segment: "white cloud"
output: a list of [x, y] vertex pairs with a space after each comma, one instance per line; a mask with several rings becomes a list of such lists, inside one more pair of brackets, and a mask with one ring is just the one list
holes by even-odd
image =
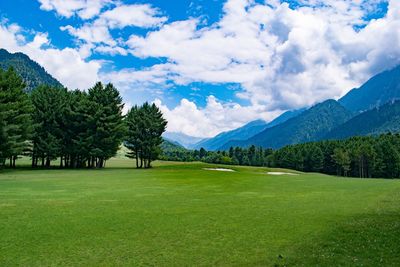
[[4, 25], [0, 25], [0, 40], [1, 46], [11, 52], [22, 52], [26, 54], [41, 65], [53, 76], [70, 89], [80, 88], [78, 89], [86, 89], [92, 86], [99, 79], [98, 74], [101, 67], [100, 63], [96, 61], [87, 61], [83, 60], [78, 51], [70, 48], [60, 49], [53, 48], [50, 46], [50, 41], [47, 36], [47, 34], [40, 33], [36, 33], [32, 41], [28, 42], [23, 38], [22, 29], [18, 26], [14, 24], [9, 26], [2, 24]]
[[[156, 31], [148, 33], [146, 37], [132, 36], [127, 42], [135, 56], [143, 58], [154, 57], [167, 58], [169, 62], [165, 66], [165, 72], [178, 84], [188, 84], [195, 81], [218, 83], [232, 82], [241, 84], [245, 91], [238, 96], [247, 98], [254, 104], [262, 105], [268, 110], [295, 108], [313, 104], [327, 98], [338, 97], [360, 84], [373, 74], [400, 63], [399, 22], [399, 1], [391, 0], [388, 15], [382, 19], [365, 22], [363, 19], [367, 12], [380, 1], [342, 0], [316, 1], [302, 1], [306, 6], [293, 10], [285, 3], [270, 1], [265, 5], [246, 0], [229, 0], [224, 6], [224, 14], [220, 21], [211, 26], [201, 27], [199, 21], [193, 19], [166, 24]], [[364, 24], [366, 26], [358, 31], [353, 27]]]
[[[153, 28], [159, 26], [167, 20], [165, 16], [160, 16], [160, 11], [148, 4], [139, 4], [125, 5], [118, 3], [114, 3], [117, 5], [112, 8], [99, 14], [95, 20], [86, 23], [82, 26], [76, 27], [69, 25], [60, 27], [61, 31], [66, 31], [71, 35], [75, 37], [80, 41], [82, 46], [90, 44], [93, 48], [85, 52], [92, 52], [92, 50], [101, 53], [105, 53], [113, 55], [117, 54], [126, 55], [128, 54], [122, 42], [112, 36], [110, 29], [130, 27]], [[96, 46], [98, 46], [96, 49], [92, 49]]]
[[266, 120], [270, 120], [282, 111], [271, 112], [267, 112], [260, 106], [250, 106], [246, 107], [236, 104], [224, 104], [219, 101], [213, 96], [209, 96], [207, 99], [207, 105], [203, 108], [198, 108], [196, 104], [186, 99], [182, 99], [179, 105], [172, 109], [163, 104], [161, 100], [157, 99], [153, 102], [160, 108], [168, 122], [167, 131], [172, 132], [181, 132], [188, 135], [198, 137], [212, 137], [221, 132], [240, 127], [247, 122], [258, 118], [262, 118]]
[[131, 5], [121, 5], [116, 7], [101, 14], [99, 19], [103, 21], [111, 28], [122, 28], [132, 26], [143, 28], [150, 28], [158, 26], [165, 22], [167, 18], [158, 15], [160, 14], [159, 10], [147, 4], [133, 4]]
[[72, 35], [83, 41], [88, 44], [105, 44], [111, 46], [115, 46], [116, 42], [111, 35], [107, 26], [100, 24], [95, 23], [93, 24], [86, 24], [79, 28], [75, 28], [70, 25], [60, 27], [60, 30], [67, 31]]
[[38, 0], [41, 4], [40, 8], [43, 10], [50, 11], [54, 10], [61, 16], [68, 18], [73, 17], [71, 16], [77, 15], [83, 19], [89, 19], [94, 17], [99, 14], [103, 7], [104, 7], [112, 2], [111, 0]]
[[[93, 1], [100, 4], [85, 16], [84, 12], [91, 1], [77, 0], [68, 1], [54, 0], [40, 0], [44, 10], [54, 10], [65, 18], [75, 15], [94, 18], [80, 27], [67, 26], [63, 28], [83, 43], [78, 52], [78, 57], [87, 58], [91, 52], [126, 55], [131, 54], [140, 58], [162, 58], [162, 62], [150, 67], [134, 69], [125, 69], [102, 74], [101, 78], [106, 81], [113, 81], [123, 92], [142, 91], [155, 96], [162, 95], [163, 91], [175, 85], [186, 85], [194, 82], [217, 83], [238, 83], [244, 88], [236, 96], [249, 100], [251, 105], [246, 107], [233, 104], [224, 104], [210, 96], [206, 108], [200, 108], [194, 103], [184, 99], [176, 108], [170, 109], [158, 101], [169, 120], [169, 131], [178, 131], [197, 136], [207, 136], [242, 125], [250, 120], [259, 118], [270, 119], [284, 110], [308, 106], [328, 98], [338, 98], [354, 87], [358, 86], [373, 75], [400, 64], [400, 0], [299, 0], [300, 7], [292, 10], [288, 4], [277, 0], [256, 1], [252, 0], [227, 0], [219, 21], [205, 27], [202, 20], [194, 18], [169, 23], [159, 10], [148, 5], [128, 5], [107, 1]], [[133, 26], [151, 29], [145, 37], [133, 35], [125, 42], [112, 36], [109, 30]], [[389, 2], [388, 13], [381, 19], [366, 21], [367, 13], [376, 10], [378, 3]], [[39, 36], [30, 46], [48, 45], [46, 36]], [[9, 29], [14, 38], [3, 42], [18, 43], [23, 36]], [[107, 11], [102, 10], [108, 4]]]

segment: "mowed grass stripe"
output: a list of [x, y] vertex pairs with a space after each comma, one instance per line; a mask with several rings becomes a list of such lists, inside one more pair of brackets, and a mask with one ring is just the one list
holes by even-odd
[[[233, 167], [236, 172], [207, 171], [203, 169], [216, 166], [199, 163], [157, 163], [155, 168], [148, 170], [133, 170], [133, 161], [120, 159], [108, 162], [108, 168], [103, 170], [24, 170], [7, 171], [0, 174], [0, 266], [28, 265], [33, 266], [68, 265], [83, 266], [135, 265], [160, 266], [232, 266], [311, 265], [339, 263], [353, 265], [380, 262], [384, 251], [375, 254], [375, 246], [397, 246], [399, 242], [390, 236], [399, 228], [391, 222], [400, 212], [398, 208], [400, 185], [399, 181], [393, 180], [336, 178], [318, 174], [309, 174], [274, 176], [266, 174], [269, 170], [263, 168]], [[369, 243], [365, 250], [361, 249], [362, 240], [376, 239], [381, 228], [375, 225], [382, 225], [383, 239]], [[385, 263], [399, 263], [399, 259], [388, 248]], [[344, 248], [355, 246], [354, 250], [340, 249], [345, 240]], [[361, 233], [353, 231], [357, 228], [363, 229]]]

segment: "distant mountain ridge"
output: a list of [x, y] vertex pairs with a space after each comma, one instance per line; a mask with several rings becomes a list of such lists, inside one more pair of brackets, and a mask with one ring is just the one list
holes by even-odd
[[193, 137], [182, 133], [174, 132], [165, 132], [163, 135], [164, 138], [167, 139], [172, 142], [180, 145], [186, 148], [190, 149], [194, 147], [196, 143], [197, 143], [204, 139], [197, 137]]
[[6, 70], [11, 67], [21, 76], [24, 81], [26, 85], [26, 91], [30, 92], [35, 89], [38, 85], [44, 84], [57, 87], [62, 87], [63, 85], [57, 80], [48, 73], [47, 73], [45, 69], [36, 62], [32, 60], [26, 55], [22, 53], [10, 53], [4, 49], [0, 49], [0, 68]]
[[262, 120], [257, 120], [249, 123], [241, 127], [231, 131], [221, 133], [214, 137], [203, 140], [196, 144], [195, 144], [194, 148], [198, 149], [203, 148], [207, 150], [212, 150], [210, 151], [216, 150], [225, 143], [229, 140], [236, 139], [245, 139], [258, 133], [265, 129], [267, 127], [267, 123]]
[[298, 115], [304, 111], [304, 109], [298, 109], [300, 110], [287, 111], [268, 123], [262, 120], [256, 120], [249, 123], [241, 127], [228, 132], [224, 132], [212, 138], [204, 140], [196, 144], [195, 147], [197, 149], [203, 148], [207, 150], [220, 150], [227, 143], [233, 141], [239, 141], [248, 139], [268, 128], [270, 128], [280, 124]]
[[329, 100], [316, 105], [300, 114], [299, 115], [271, 128], [267, 128], [262, 132], [247, 140], [237, 142], [233, 141], [226, 144], [221, 148], [226, 150], [233, 146], [239, 146], [244, 147], [253, 145], [271, 148], [280, 148], [286, 145], [308, 142], [318, 140], [324, 136], [330, 131], [353, 117], [353, 113], [345, 108], [336, 101], [334, 100]]
[[328, 100], [312, 107], [308, 110], [289, 120], [274, 127], [266, 129], [253, 137], [246, 140], [231, 141], [220, 148], [225, 150], [232, 146], [237, 146], [246, 147], [252, 145], [275, 148], [279, 148], [286, 145], [294, 144], [327, 139], [339, 139], [359, 135], [366, 135], [390, 132], [400, 132], [400, 110], [399, 106], [400, 92], [400, 66], [381, 73], [373, 77], [358, 89], [354, 89], [336, 102], [335, 100]]
[[360, 112], [366, 111], [371, 109], [385, 104], [391, 101], [400, 99], [400, 66], [387, 71], [381, 73], [373, 77], [364, 84], [360, 88], [352, 90], [339, 100], [342, 105], [351, 111]]
[[374, 135], [391, 132], [392, 133], [396, 133], [400, 132], [400, 100], [398, 100], [373, 109], [360, 114], [334, 129], [326, 135], [323, 139], [344, 139], [353, 136], [357, 136]]

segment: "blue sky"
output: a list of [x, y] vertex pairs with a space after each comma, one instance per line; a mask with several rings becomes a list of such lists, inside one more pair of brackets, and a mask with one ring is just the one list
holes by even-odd
[[374, 74], [399, 64], [399, 20], [400, 3], [395, 0], [303, 0], [299, 1], [259, 0], [183, 0], [173, 1], [157, 0], [149, 1], [119, 0], [69, 0], [15, 0], [0, 2], [1, 25], [0, 32], [0, 45], [12, 52], [22, 51], [41, 64], [54, 76], [71, 89], [78, 88], [83, 90], [93, 85], [95, 81], [112, 82], [120, 89], [128, 108], [132, 105], [152, 100], [161, 107], [170, 123], [168, 130], [195, 136], [208, 137], [240, 126], [252, 120], [259, 119], [270, 120], [286, 110], [309, 106], [329, 98], [338, 98], [354, 87], [358, 86]]

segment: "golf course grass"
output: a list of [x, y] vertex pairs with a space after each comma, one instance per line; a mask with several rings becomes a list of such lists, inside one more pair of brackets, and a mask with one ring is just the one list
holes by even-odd
[[[31, 170], [27, 168], [0, 171], [0, 266], [219, 266], [400, 266], [400, 180], [338, 178], [319, 174], [272, 175], [267, 172], [291, 172], [286, 170], [271, 170], [264, 168], [215, 166], [201, 163], [179, 163], [157, 162], [154, 168], [146, 170], [133, 169], [133, 161], [117, 159], [107, 162], [107, 168], [102, 170]], [[211, 168], [229, 168], [235, 171], [218, 171]]]

